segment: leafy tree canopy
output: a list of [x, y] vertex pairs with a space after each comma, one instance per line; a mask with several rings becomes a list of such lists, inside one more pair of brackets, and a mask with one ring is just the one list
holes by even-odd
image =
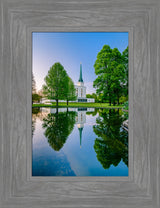
[[67, 100], [67, 104], [69, 100], [76, 100], [76, 94], [74, 84], [72, 80], [68, 75], [66, 71], [63, 66], [59, 63], [57, 62], [52, 66], [48, 72], [47, 76], [45, 78], [45, 85], [43, 85], [43, 94], [49, 99], [55, 99], [58, 106], [58, 100]]
[[68, 77], [67, 73], [64, 68], [60, 63], [55, 63], [50, 69], [48, 72], [48, 73], [44, 80], [45, 80], [45, 85], [43, 85], [43, 94], [49, 99], [55, 99], [58, 106], [58, 100], [60, 99], [62, 100], [66, 98], [67, 94], [67, 87], [66, 87], [68, 83]]
[[66, 96], [67, 104], [68, 106], [68, 101], [75, 101], [77, 98], [76, 94], [76, 90], [73, 82], [71, 78], [69, 76], [68, 78], [68, 85], [66, 86], [67, 88], [67, 95]]
[[101, 98], [102, 102], [107, 102], [112, 103], [115, 105], [116, 103], [119, 104], [119, 98], [125, 93], [129, 93], [124, 90], [127, 86], [128, 74], [126, 73], [127, 69], [126, 70], [127, 64], [127, 57], [126, 59], [127, 53], [127, 48], [126, 50], [122, 55], [117, 48], [111, 49], [109, 45], [104, 45], [101, 51], [98, 53], [97, 58], [94, 65], [95, 70], [95, 74], [98, 76], [94, 82], [93, 85], [96, 89], [96, 93], [100, 96], [101, 94]]
[[76, 112], [59, 112], [61, 113], [48, 114], [46, 118], [43, 119], [43, 125], [42, 125], [45, 130], [45, 135], [48, 139], [48, 142], [52, 148], [56, 151], [58, 151], [62, 148], [66, 141], [68, 137], [71, 133], [74, 127], [75, 121]]
[[32, 94], [32, 103], [35, 102], [40, 102], [40, 101], [42, 97], [43, 96], [38, 95], [40, 94], [34, 93], [36, 94]]

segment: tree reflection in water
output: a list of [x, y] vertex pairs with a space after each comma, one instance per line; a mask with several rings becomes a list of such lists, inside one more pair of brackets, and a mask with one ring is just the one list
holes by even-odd
[[122, 159], [127, 166], [128, 166], [128, 133], [121, 128], [122, 123], [124, 119], [122, 116], [122, 111], [118, 109], [100, 109], [99, 112], [99, 117], [96, 119], [97, 125], [92, 126], [95, 133], [98, 137], [95, 141], [94, 148], [97, 155], [97, 158], [102, 165], [104, 169], [108, 169], [111, 165], [117, 166]]
[[46, 118], [43, 119], [43, 123], [42, 126], [45, 130], [45, 133], [44, 133], [48, 140], [48, 142], [52, 148], [56, 151], [58, 151], [62, 148], [66, 141], [68, 137], [71, 133], [74, 127], [75, 121], [76, 112], [55, 112], [57, 113], [52, 113], [48, 114]]

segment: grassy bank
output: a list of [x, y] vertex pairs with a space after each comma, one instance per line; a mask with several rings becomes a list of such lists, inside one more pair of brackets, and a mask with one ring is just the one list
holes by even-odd
[[[58, 106], [59, 107], [84, 107], [93, 108], [91, 107], [96, 108], [122, 108], [123, 106], [121, 105], [117, 106], [117, 105], [115, 106], [111, 105], [111, 106], [107, 103], [69, 103], [68, 106], [67, 105], [66, 103], [59, 103]], [[56, 107], [56, 103], [51, 103], [53, 104], [33, 104], [32, 107]]]

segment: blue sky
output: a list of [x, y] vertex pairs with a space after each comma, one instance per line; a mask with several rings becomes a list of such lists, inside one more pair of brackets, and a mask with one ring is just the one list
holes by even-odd
[[32, 68], [36, 83], [36, 89], [39, 91], [44, 83], [44, 78], [47, 74], [51, 66], [56, 62], [60, 62], [64, 67], [70, 77], [71, 77], [75, 84], [77, 84], [79, 78], [80, 64], [82, 62], [82, 71], [83, 79], [84, 83], [87, 88], [87, 94], [95, 92], [95, 90], [93, 87], [93, 82], [96, 78], [94, 70], [94, 65], [98, 53], [102, 49], [105, 44], [110, 46], [112, 48], [118, 48], [121, 53], [125, 50], [128, 45], [128, 32], [52, 32], [44, 32], [46, 33], [38, 32], [34, 32], [32, 35]]

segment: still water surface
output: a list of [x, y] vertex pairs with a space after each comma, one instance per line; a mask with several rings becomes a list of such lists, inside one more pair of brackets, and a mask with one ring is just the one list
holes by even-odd
[[126, 119], [121, 109], [105, 109], [83, 108], [60, 108], [58, 109], [54, 108], [32, 108], [32, 176], [128, 176], [128, 134], [122, 127], [122, 122]]

